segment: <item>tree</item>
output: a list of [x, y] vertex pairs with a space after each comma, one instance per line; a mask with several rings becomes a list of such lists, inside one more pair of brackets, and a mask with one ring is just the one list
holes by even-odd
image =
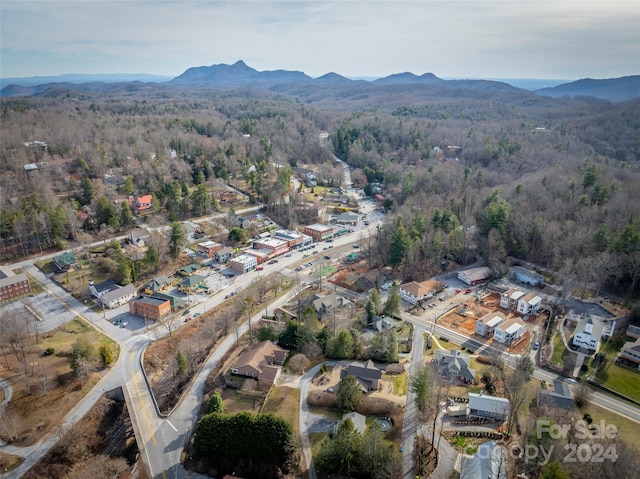
[[99, 349], [99, 353], [101, 361], [103, 366], [106, 367], [110, 366], [113, 362], [115, 358], [112, 348], [108, 345], [102, 345]]
[[83, 205], [89, 205], [93, 201], [95, 193], [95, 189], [93, 184], [89, 178], [85, 178], [81, 181], [82, 195], [80, 200]]
[[124, 182], [123, 189], [127, 194], [132, 195], [135, 190], [135, 185], [133, 179], [130, 177], [126, 177]]
[[402, 218], [399, 214], [396, 218], [392, 232], [389, 253], [389, 264], [396, 266], [400, 264], [405, 257], [408, 241]]
[[258, 329], [256, 336], [257, 340], [261, 342], [266, 340], [275, 341], [278, 339], [278, 334], [274, 327], [268, 325], [264, 325]]
[[218, 392], [214, 392], [210, 397], [207, 403], [207, 413], [224, 413], [225, 409], [225, 405], [221, 396]]
[[249, 235], [246, 229], [238, 227], [233, 227], [229, 232], [228, 237], [229, 241], [240, 243], [245, 243], [248, 239]]
[[388, 294], [387, 301], [385, 302], [384, 309], [383, 313], [388, 316], [392, 317], [400, 314], [401, 297], [400, 297], [398, 284], [394, 281], [390, 290]]
[[348, 375], [340, 382], [336, 395], [338, 408], [343, 411], [347, 412], [351, 412], [356, 410], [362, 398], [362, 394], [361, 385], [355, 377], [356, 376]]
[[120, 224], [123, 228], [127, 228], [131, 226], [135, 225], [135, 220], [133, 216], [128, 201], [121, 201], [120, 220]]
[[146, 250], [144, 255], [143, 262], [148, 265], [153, 267], [156, 271], [160, 263], [160, 255], [155, 245], [149, 245]]
[[346, 419], [340, 423], [335, 434], [333, 440], [328, 438], [322, 445], [316, 460], [316, 468], [324, 473], [332, 473], [349, 476], [355, 475], [358, 471], [358, 466], [360, 461], [359, 454], [361, 439], [360, 433], [355, 428], [351, 419]]
[[200, 183], [196, 188], [192, 194], [192, 202], [193, 212], [195, 216], [203, 216], [208, 210], [209, 203], [207, 198], [209, 198], [207, 185], [204, 183]]
[[430, 384], [430, 371], [427, 365], [423, 365], [410, 380], [410, 389], [416, 396], [416, 402], [420, 411], [426, 411], [429, 407], [432, 401], [432, 398]]
[[185, 355], [182, 351], [179, 351], [176, 358], [178, 370], [179, 374], [184, 376], [188, 372], [189, 368], [187, 359]]
[[326, 349], [326, 355], [338, 359], [348, 359], [354, 357], [354, 339], [352, 333], [348, 330], [343, 329], [338, 334], [338, 335], [328, 341]]
[[186, 243], [187, 240], [186, 231], [182, 224], [178, 222], [174, 222], [170, 224], [171, 230], [169, 242], [169, 250], [172, 257], [177, 258], [182, 248]]

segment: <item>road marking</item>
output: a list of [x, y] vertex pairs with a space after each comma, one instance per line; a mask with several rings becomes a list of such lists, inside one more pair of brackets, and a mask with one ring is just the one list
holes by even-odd
[[132, 351], [130, 354], [130, 363], [133, 363], [133, 358], [134, 354]]
[[168, 420], [166, 420], [166, 423], [176, 432], [178, 432], [177, 428]]
[[144, 404], [142, 401], [140, 394], [135, 377], [134, 371], [133, 373], [132, 371], [132, 376], [134, 387], [136, 391], [136, 393], [141, 404], [141, 408], [151, 436], [153, 444], [156, 445], [156, 441], [155, 438]]

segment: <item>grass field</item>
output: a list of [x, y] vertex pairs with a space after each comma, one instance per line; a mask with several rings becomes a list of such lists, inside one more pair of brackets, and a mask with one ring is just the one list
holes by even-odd
[[563, 341], [561, 332], [557, 332], [553, 339], [553, 353], [551, 359], [552, 362], [558, 364], [564, 364], [566, 356], [571, 354], [566, 348]]
[[620, 416], [611, 411], [592, 404], [590, 405], [580, 411], [583, 414], [588, 413], [592, 416], [593, 422], [599, 424], [600, 420], [604, 420], [606, 424], [612, 424], [616, 426], [618, 430], [617, 437], [619, 438], [640, 454], [640, 443], [637, 439], [639, 434], [637, 432], [638, 428], [638, 424], [624, 419]]
[[640, 373], [639, 371], [612, 363], [603, 371], [598, 374], [597, 378], [600, 384], [629, 398], [640, 401]]
[[397, 375], [387, 374], [383, 374], [383, 379], [390, 380], [393, 384], [393, 394], [398, 395], [405, 395], [407, 394], [409, 379], [406, 371], [401, 374]]
[[299, 412], [300, 390], [284, 386], [282, 387], [273, 386], [262, 408], [262, 413], [271, 413], [284, 419], [292, 426], [297, 434], [299, 431]]

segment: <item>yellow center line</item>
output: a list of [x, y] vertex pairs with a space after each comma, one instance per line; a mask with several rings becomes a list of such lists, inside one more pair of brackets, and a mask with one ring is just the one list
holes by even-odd
[[145, 408], [141, 398], [140, 394], [135, 377], [134, 373], [132, 371], [132, 377], [135, 389], [141, 404], [141, 408], [148, 427], [149, 431], [150, 432], [153, 444], [156, 445], [156, 442], [154, 434]]
[[133, 362], [133, 358], [134, 354], [132, 351], [130, 354], [130, 363], [131, 363]]

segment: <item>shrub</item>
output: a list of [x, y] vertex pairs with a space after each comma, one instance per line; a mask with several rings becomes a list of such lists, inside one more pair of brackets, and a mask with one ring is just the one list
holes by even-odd
[[55, 353], [55, 349], [51, 347], [50, 347], [46, 349], [43, 354], [45, 356], [49, 356], [54, 354]]

